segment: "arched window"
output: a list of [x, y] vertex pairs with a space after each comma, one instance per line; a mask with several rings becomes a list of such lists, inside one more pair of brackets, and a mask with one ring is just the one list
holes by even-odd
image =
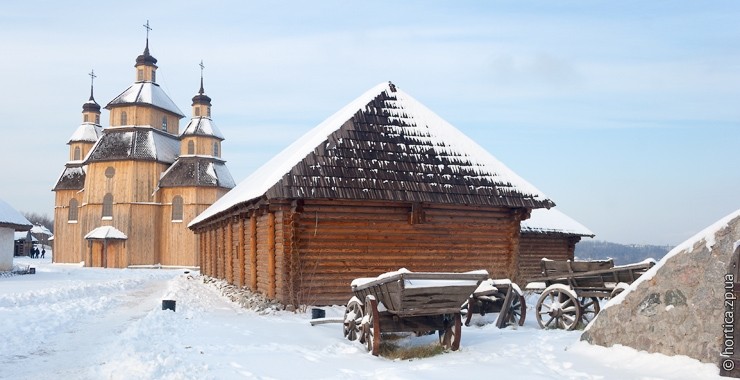
[[72, 198], [69, 202], [68, 217], [68, 221], [77, 221], [78, 217], [78, 201], [74, 198]]
[[195, 116], [200, 116], [200, 106], [196, 106], [194, 110]]
[[195, 154], [195, 149], [194, 142], [195, 141], [192, 140], [188, 141], [188, 154], [192, 155]]
[[139, 81], [143, 81], [144, 79], [144, 73], [143, 69], [138, 69], [137, 72], [137, 80]]
[[219, 147], [218, 142], [214, 142], [213, 145], [213, 156], [218, 157], [219, 157]]
[[211, 117], [211, 107], [207, 107], [207, 116], [210, 117]]
[[84, 122], [88, 122], [89, 120], [89, 116], [90, 115], [87, 114], [83, 115], [84, 121]]
[[121, 116], [121, 125], [127, 125], [127, 115], [125, 111], [122, 111]]
[[167, 118], [168, 117], [164, 116], [162, 118], [162, 130], [167, 131]]
[[103, 199], [102, 216], [104, 218], [112, 218], [113, 214], [113, 197], [111, 193], [107, 193], [104, 197]]
[[100, 124], [100, 115], [97, 115], [96, 113], [95, 120], [95, 124]]
[[183, 199], [180, 195], [173, 197], [172, 204], [172, 221], [182, 221], [183, 219]]
[[156, 82], [156, 71], [152, 70], [151, 76], [151, 80], [152, 82]]
[[73, 160], [78, 161], [81, 159], [81, 152], [80, 147], [75, 147], [74, 151]]

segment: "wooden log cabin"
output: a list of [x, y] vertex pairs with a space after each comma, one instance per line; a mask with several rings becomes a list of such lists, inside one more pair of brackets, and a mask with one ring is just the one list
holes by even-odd
[[548, 209], [539, 209], [533, 210], [529, 219], [522, 221], [519, 248], [519, 272], [516, 278], [518, 283], [523, 286], [532, 278], [542, 277], [540, 261], [544, 258], [552, 260], [574, 260], [574, 252], [576, 244], [584, 237], [594, 237], [594, 233], [581, 224], [555, 208]]
[[[100, 107], [94, 99], [92, 83], [90, 97], [82, 108], [83, 121], [69, 140], [69, 159], [53, 190], [55, 194], [55, 219], [54, 262], [67, 263], [83, 263], [87, 266], [126, 267], [134, 265], [156, 265], [182, 267], [196, 267], [200, 265], [196, 251], [196, 236], [186, 227], [189, 222], [235, 185], [221, 155], [221, 142], [225, 139], [211, 118], [211, 98], [204, 93], [202, 70], [199, 91], [192, 99], [192, 116], [184, 129], [180, 131], [180, 120], [184, 115], [156, 81], [157, 61], [150, 53], [148, 37], [144, 52], [136, 58], [134, 83], [104, 107], [110, 111], [110, 125], [104, 128], [100, 124]], [[118, 238], [96, 238], [100, 227], [110, 227], [119, 232]]]
[[193, 221], [189, 226], [197, 233], [202, 273], [241, 286], [246, 286], [287, 304], [342, 304], [349, 300], [351, 279], [372, 276], [404, 267], [412, 271], [446, 271], [457, 272], [486, 269], [495, 277], [513, 277], [517, 275], [520, 221], [528, 217], [532, 209], [552, 207], [554, 203], [458, 130], [391, 83], [374, 87], [299, 139], [238, 185]]

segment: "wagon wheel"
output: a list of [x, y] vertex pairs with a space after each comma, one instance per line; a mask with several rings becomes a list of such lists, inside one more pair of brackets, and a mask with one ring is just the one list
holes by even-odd
[[461, 313], [465, 313], [466, 317], [465, 322], [464, 321], [465, 326], [469, 326], [472, 318], [474, 308], [473, 307], [474, 303], [476, 302], [473, 296], [471, 295], [467, 301], [462, 305], [461, 309]]
[[536, 317], [539, 325], [543, 328], [549, 329], [554, 328], [570, 330], [575, 329], [581, 317], [581, 310], [576, 295], [568, 288], [564, 286], [556, 284], [548, 288], [543, 292], [538, 301], [536, 307]]
[[439, 331], [440, 335], [440, 344], [446, 349], [454, 351], [458, 350], [460, 345], [461, 337], [461, 331], [462, 319], [460, 313], [456, 313], [452, 315], [452, 320], [446, 320], [445, 323], [447, 325], [445, 329]]
[[579, 301], [581, 309], [581, 319], [585, 326], [592, 321], [600, 311], [600, 306], [598, 298], [594, 297], [579, 297]]
[[375, 356], [379, 355], [380, 340], [381, 340], [378, 309], [375, 297], [368, 295], [365, 301], [365, 308], [366, 320], [363, 325], [364, 335], [364, 339], [367, 350]]
[[[359, 340], [357, 339], [362, 338], [361, 333], [361, 323], [364, 315], [362, 302], [354, 296], [348, 303], [345, 310], [344, 316], [343, 329], [344, 337], [351, 341]], [[360, 339], [363, 344], [365, 339]]]
[[520, 295], [514, 297], [512, 301], [506, 316], [507, 323], [523, 326], [525, 321], [527, 308], [524, 296]]

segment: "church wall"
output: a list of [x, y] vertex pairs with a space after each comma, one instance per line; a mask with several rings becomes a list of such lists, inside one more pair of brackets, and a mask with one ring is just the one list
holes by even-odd
[[[94, 144], [86, 142], [75, 142], [70, 144], [70, 150], [69, 161], [75, 161], [83, 160]], [[79, 158], [75, 158], [75, 148], [79, 148], [80, 153]]]
[[[144, 126], [146, 125], [151, 126], [155, 129], [162, 130], [162, 118], [167, 117], [167, 132], [174, 134], [179, 134], [179, 123], [180, 117], [171, 113], [155, 108], [145, 108], [137, 106], [118, 106], [110, 110], [110, 120], [111, 126], [134, 125]], [[126, 123], [122, 124], [121, 114], [126, 111]]]
[[[81, 231], [81, 226], [80, 221], [84, 213], [82, 203], [82, 194], [77, 190], [58, 190], [55, 195], [54, 224], [54, 230], [55, 234], [53, 242], [53, 261], [59, 263], [78, 263], [84, 260], [84, 249], [85, 245], [81, 237], [85, 235]], [[74, 222], [69, 222], [69, 201], [73, 198], [77, 199], [78, 203], [78, 220]]]
[[[196, 137], [190, 137], [183, 139], [181, 147], [181, 154], [186, 155], [186, 154], [205, 155], [213, 155], [217, 157], [221, 157], [221, 143], [219, 139], [200, 136]], [[194, 153], [188, 153], [188, 147], [189, 141], [194, 141]], [[213, 146], [215, 142], [218, 146], [218, 155], [214, 155], [214, 151]]]

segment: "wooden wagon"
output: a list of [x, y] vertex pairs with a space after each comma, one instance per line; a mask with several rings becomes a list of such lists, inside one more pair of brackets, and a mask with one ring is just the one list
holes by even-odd
[[528, 290], [542, 291], [535, 308], [537, 321], [542, 328], [554, 328], [572, 330], [583, 324], [588, 324], [600, 311], [600, 300], [616, 296], [655, 264], [655, 260], [649, 260], [639, 263], [620, 266], [614, 266], [613, 260], [591, 261], [555, 261], [544, 259], [541, 262], [542, 273], [544, 277], [531, 280], [527, 286]]
[[457, 350], [460, 344], [461, 328], [461, 306], [488, 275], [487, 271], [479, 271], [464, 273], [443, 273], [399, 271], [384, 274], [376, 278], [367, 278], [355, 279], [352, 284], [353, 297], [348, 302], [344, 316], [344, 336], [350, 340], [360, 340], [373, 355], [378, 355], [382, 334], [394, 332], [413, 332], [420, 336], [438, 330], [440, 342], [446, 349]]
[[463, 305], [462, 309], [466, 316], [465, 325], [469, 327], [473, 314], [479, 314], [482, 316], [489, 313], [499, 313], [496, 323], [497, 328], [503, 328], [509, 325], [523, 325], [526, 317], [526, 302], [523, 293], [519, 287], [509, 279], [489, 279], [482, 282], [479, 286], [470, 296], [467, 302]]

